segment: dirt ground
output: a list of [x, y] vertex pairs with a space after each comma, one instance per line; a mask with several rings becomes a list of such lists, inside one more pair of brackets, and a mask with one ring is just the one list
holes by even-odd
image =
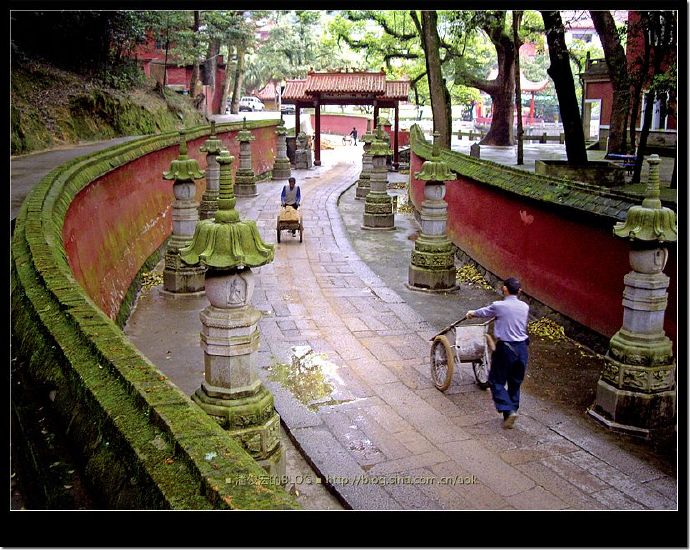
[[[570, 339], [561, 340], [531, 335], [529, 363], [525, 381], [522, 386], [527, 392], [556, 404], [567, 412], [580, 416], [594, 403], [597, 383], [606, 359]], [[675, 434], [652, 441], [645, 441], [639, 438], [620, 434], [616, 435], [625, 446], [644, 459], [658, 464], [669, 475], [676, 475], [677, 467], [677, 442]]]

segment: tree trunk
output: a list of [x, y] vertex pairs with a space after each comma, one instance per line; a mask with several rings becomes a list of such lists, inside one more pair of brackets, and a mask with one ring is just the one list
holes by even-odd
[[521, 44], [518, 31], [522, 17], [522, 11], [513, 11], [512, 24], [513, 22], [513, 42], [515, 50], [515, 98], [517, 117], [517, 159], [516, 164], [521, 165], [524, 163], [523, 158], [523, 141], [522, 106], [521, 92], [520, 71], [520, 61], [519, 52]]
[[[633, 74], [637, 74], [634, 80], [632, 107], [630, 114], [630, 123], [629, 127], [630, 135], [630, 151], [634, 153], [637, 143], [637, 137], [638, 117], [640, 113], [643, 98], [642, 91], [645, 83], [648, 77], [651, 52], [651, 47], [647, 39], [643, 39], [644, 47], [644, 53], [642, 59], [637, 60], [637, 67]], [[640, 20], [636, 25], [637, 29], [629, 28], [628, 33], [630, 34], [634, 32], [645, 32], [639, 28], [643, 29], [649, 25], [648, 12], [640, 12]]]
[[570, 165], [585, 165], [588, 161], [583, 128], [577, 100], [572, 72], [570, 66], [568, 50], [565, 40], [565, 32], [559, 11], [541, 11], [549, 49], [550, 65], [547, 72], [554, 82], [558, 99], [560, 113], [564, 129], [567, 159]]
[[210, 41], [208, 49], [207, 58], [204, 62], [204, 69], [206, 77], [206, 84], [209, 85], [209, 92], [211, 100], [211, 105], [213, 110], [213, 98], [215, 97], [216, 79], [217, 61], [220, 48], [220, 41], [216, 39]]
[[225, 76], [223, 86], [223, 90], [221, 98], [221, 113], [219, 114], [224, 114], [227, 106], [227, 100], [230, 93], [230, 89], [232, 81], [232, 75], [234, 71], [231, 65], [231, 61], [233, 48], [234, 47], [230, 44], [227, 45], [228, 51], [228, 58], [226, 62]]
[[505, 33], [505, 12], [497, 11], [488, 14], [482, 28], [489, 37], [496, 50], [498, 69], [498, 73], [494, 81], [475, 81], [474, 85], [489, 94], [492, 100], [492, 121], [487, 135], [481, 140], [479, 144], [502, 146], [514, 145], [513, 124], [513, 119], [515, 111], [515, 66], [516, 50], [512, 38]]
[[169, 31], [169, 25], [166, 29], [166, 42], [165, 49], [164, 66], [163, 89], [163, 94], [167, 84], [167, 76], [168, 56], [170, 44]]
[[[190, 97], [195, 98], [198, 92], [197, 87], [197, 82], [199, 79], [199, 65], [196, 59], [192, 64], [192, 71], [190, 80], [189, 91]], [[199, 30], [200, 24], [200, 13], [197, 9], [193, 12], [194, 14], [194, 23], [192, 29], [194, 33], [194, 41], [196, 42]]]
[[236, 114], [239, 112], [239, 103], [244, 75], [244, 68], [245, 46], [243, 42], [237, 45], [237, 58], [231, 104], [231, 113]]
[[589, 12], [603, 47], [609, 74], [613, 88], [612, 108], [610, 121], [607, 153], [624, 154], [628, 152], [627, 143], [627, 123], [631, 98], [626, 55], [618, 36], [614, 19], [609, 11], [593, 11]]
[[436, 11], [422, 11], [421, 30], [422, 43], [425, 54], [426, 65], [431, 101], [434, 131], [440, 133], [440, 144], [445, 147], [450, 148], [451, 142], [452, 122], [450, 96], [442, 74], [440, 55], [440, 40], [438, 35], [437, 26], [438, 17]]
[[655, 94], [652, 88], [646, 96], [644, 114], [640, 136], [631, 183], [640, 183], [641, 173], [646, 145], [651, 125], [653, 114], [655, 99]]

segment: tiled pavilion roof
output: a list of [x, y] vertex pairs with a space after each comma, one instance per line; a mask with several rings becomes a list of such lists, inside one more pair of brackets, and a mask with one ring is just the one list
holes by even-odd
[[336, 72], [309, 72], [305, 80], [287, 80], [282, 100], [303, 101], [310, 101], [315, 95], [324, 94], [353, 95], [368, 95], [375, 99], [407, 100], [409, 91], [409, 80], [386, 81], [385, 72], [345, 72], [340, 71]]

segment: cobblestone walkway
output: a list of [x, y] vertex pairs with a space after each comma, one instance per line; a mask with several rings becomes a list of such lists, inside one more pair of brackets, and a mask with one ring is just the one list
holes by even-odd
[[[617, 445], [615, 437], [603, 435], [585, 419], [567, 415], [547, 403], [525, 393], [516, 429], [505, 431], [487, 393], [478, 388], [466, 364], [445, 393], [437, 391], [429, 377], [429, 340], [437, 331], [395, 292], [355, 253], [338, 210], [338, 198], [358, 177], [362, 161], [353, 147], [352, 152], [322, 151], [323, 167], [293, 172], [303, 191], [304, 242], [284, 232], [273, 263], [258, 269], [253, 305], [263, 313], [258, 372], [275, 397], [276, 408], [290, 436], [319, 476], [349, 508], [370, 510], [577, 509], [676, 509], [676, 480]], [[203, 355], [199, 345], [199, 312], [207, 303], [205, 297], [169, 298], [154, 289], [140, 299], [126, 330], [133, 342], [184, 391], [191, 394], [203, 380]], [[275, 225], [282, 182], [259, 183], [259, 197], [237, 200], [241, 217], [255, 219], [266, 242], [276, 243]], [[323, 376], [313, 381], [309, 402], [277, 375], [290, 364], [292, 346], [310, 346], [326, 364]], [[319, 400], [312, 391], [327, 388]]]

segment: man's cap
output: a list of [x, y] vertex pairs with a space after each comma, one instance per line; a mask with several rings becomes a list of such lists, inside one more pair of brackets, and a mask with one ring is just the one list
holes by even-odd
[[511, 294], [515, 294], [520, 290], [521, 286], [520, 281], [514, 277], [510, 277], [504, 280], [504, 284]]

